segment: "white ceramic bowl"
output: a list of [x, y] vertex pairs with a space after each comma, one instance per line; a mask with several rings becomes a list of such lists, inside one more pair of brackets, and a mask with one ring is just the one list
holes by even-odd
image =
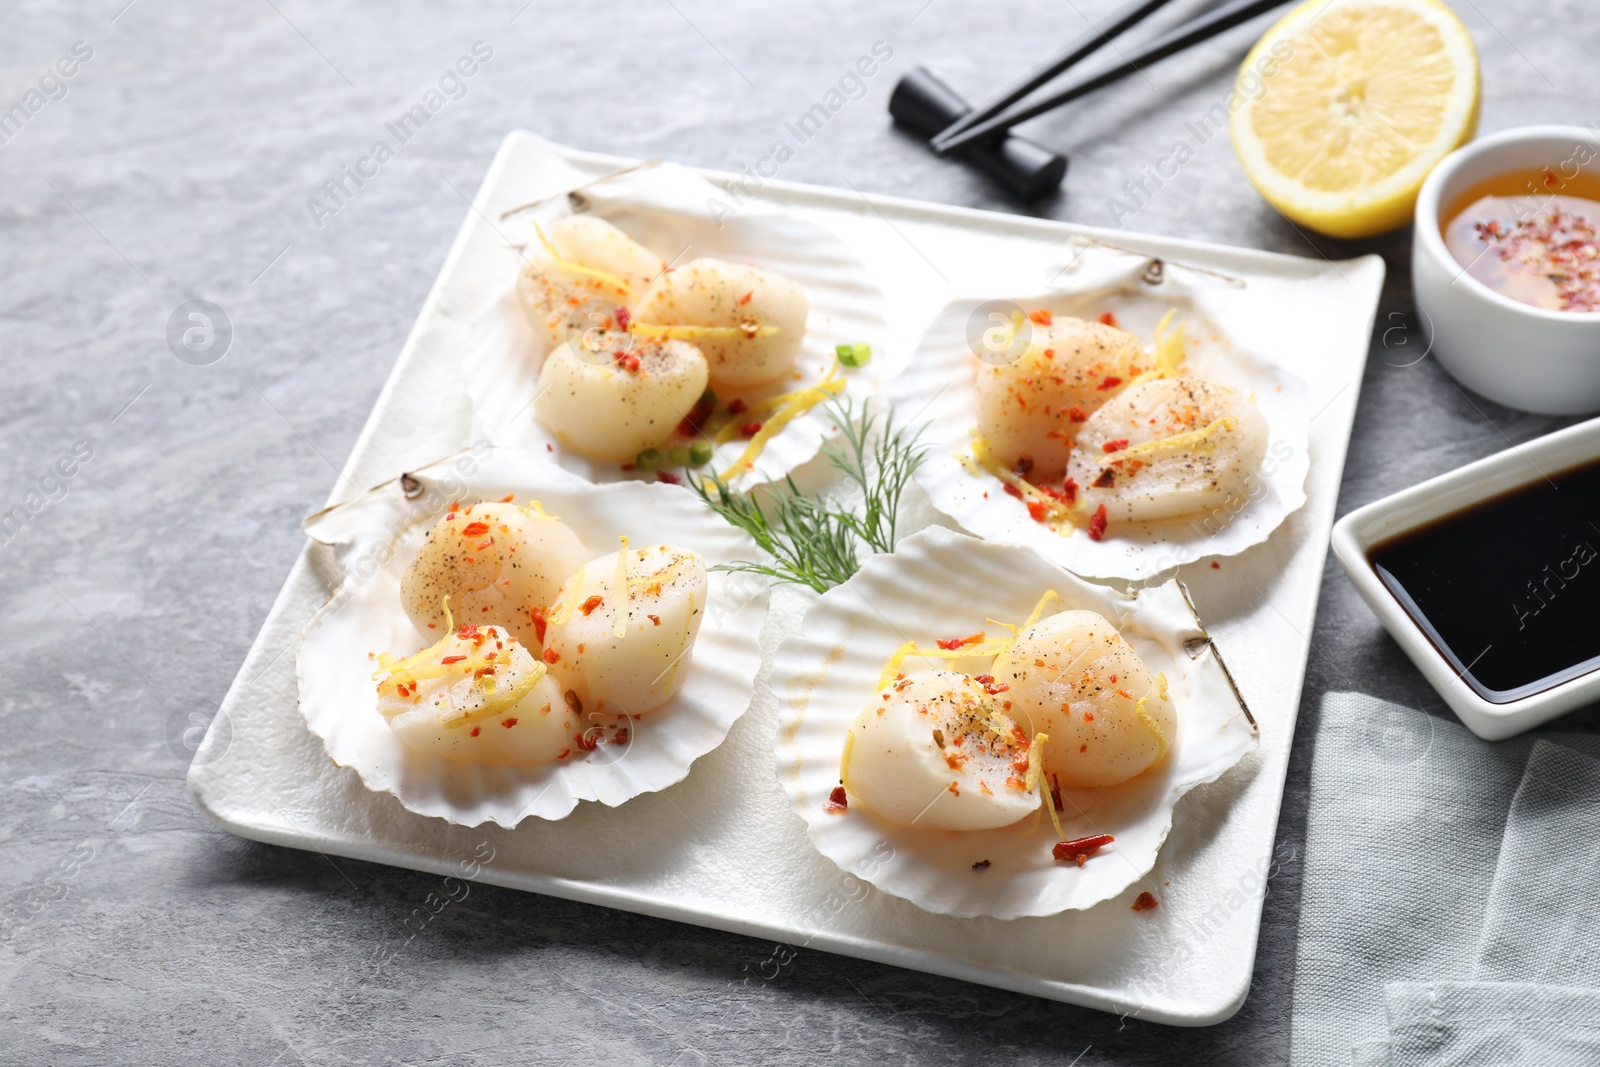
[[1485, 699], [1461, 678], [1467, 666], [1448, 660], [1384, 584], [1367, 557], [1372, 546], [1467, 507], [1600, 457], [1600, 419], [1594, 419], [1506, 450], [1360, 508], [1337, 522], [1332, 533], [1332, 548], [1349, 577], [1391, 635], [1466, 726], [1479, 736], [1493, 741], [1518, 734], [1566, 712], [1600, 700], [1600, 670], [1594, 670], [1538, 692], [1501, 704]]
[[1446, 370], [1465, 385], [1488, 398], [1513, 407], [1546, 414], [1578, 414], [1600, 411], [1600, 314], [1542, 309], [1502, 296], [1467, 273], [1449, 252], [1440, 233], [1440, 213], [1473, 184], [1506, 172], [1547, 166], [1570, 174], [1574, 166], [1600, 167], [1600, 133], [1582, 127], [1536, 126], [1505, 131], [1476, 140], [1446, 157], [1426, 179], [1416, 203], [1412, 264], [1414, 297], [1432, 336], [1432, 350]]

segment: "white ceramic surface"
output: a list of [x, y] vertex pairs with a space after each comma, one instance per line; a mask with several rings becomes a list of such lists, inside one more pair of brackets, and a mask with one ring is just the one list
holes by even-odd
[[[1261, 742], [1234, 773], [1188, 794], [1150, 875], [1164, 885], [1160, 909], [1138, 914], [1113, 902], [1086, 911], [1008, 921], [934, 916], [842, 872], [812, 847], [779, 782], [771, 742], [779, 716], [763, 667], [752, 707], [682, 783], [613, 808], [583, 803], [561, 821], [529, 820], [512, 831], [490, 824], [470, 830], [409, 812], [391, 795], [367, 791], [354, 771], [335, 768], [297, 710], [292, 651], [328, 592], [309, 551], [291, 572], [190, 770], [189, 791], [200, 810], [235, 833], [268, 842], [458, 876], [461, 862], [486, 843], [496, 857], [477, 876], [484, 881], [873, 960], [1165, 1023], [1208, 1026], [1233, 1014], [1249, 990], [1291, 742], [1339, 482], [1384, 271], [1375, 255], [1336, 263], [1057, 223], [769, 180], [759, 200], [831, 229], [870, 266], [884, 291], [891, 339], [882, 375], [901, 362], [939, 307], [956, 292], [1035, 290], [1070, 277], [1076, 240], [1086, 235], [1235, 279], [1217, 314], [1242, 343], [1269, 347], [1275, 339], [1243, 312], [1265, 292], [1301, 324], [1285, 358], [1308, 385], [1311, 411], [1307, 503], [1265, 542], [1221, 565], [1189, 564], [1180, 573], [1260, 727]], [[495, 220], [502, 212], [616, 170], [630, 161], [557, 147], [529, 133], [513, 133], [503, 143], [338, 483], [335, 501], [473, 443], [473, 416], [456, 358], [485, 299], [505, 283], [506, 239]], [[796, 628], [807, 598], [779, 589], [760, 639], [765, 655]], [[425, 402], [430, 418], [412, 417]]]
[[1472, 689], [1461, 677], [1469, 666], [1441, 652], [1383, 583], [1366, 556], [1371, 546], [1458, 510], [1600, 456], [1600, 419], [1595, 419], [1503, 451], [1367, 505], [1347, 515], [1334, 526], [1332, 548], [1353, 583], [1392, 636], [1467, 727], [1484, 739], [1498, 740], [1524, 732], [1566, 712], [1600, 700], [1600, 671], [1593, 671], [1537, 693], [1502, 704], [1491, 702]]
[[1440, 216], [1471, 185], [1507, 171], [1551, 167], [1559, 176], [1600, 167], [1600, 134], [1584, 127], [1536, 126], [1505, 131], [1478, 139], [1452, 153], [1428, 176], [1417, 199], [1413, 238], [1412, 277], [1417, 305], [1431, 338], [1431, 351], [1455, 378], [1483, 396], [1513, 407], [1544, 414], [1580, 414], [1600, 410], [1600, 314], [1543, 309], [1502, 296], [1469, 274], [1448, 251], [1440, 231]]

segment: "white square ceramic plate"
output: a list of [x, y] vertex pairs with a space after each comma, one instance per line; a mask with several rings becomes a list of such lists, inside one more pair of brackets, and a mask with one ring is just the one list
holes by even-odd
[[1341, 519], [1333, 531], [1333, 550], [1355, 586], [1389, 632], [1465, 725], [1480, 737], [1493, 741], [1519, 734], [1564, 713], [1600, 700], [1600, 670], [1593, 670], [1546, 689], [1499, 704], [1487, 699], [1462, 678], [1472, 667], [1434, 643], [1384, 583], [1367, 557], [1370, 549], [1381, 542], [1423, 526], [1436, 519], [1600, 458], [1600, 418], [1563, 429], [1469, 464], [1362, 507]]
[[[1073, 282], [1069, 265], [1087, 237], [1210, 271], [1227, 293], [1223, 325], [1242, 343], [1282, 361], [1309, 383], [1311, 403], [1309, 502], [1267, 541], [1213, 568], [1191, 564], [1182, 574], [1261, 728], [1261, 747], [1219, 781], [1185, 797], [1153, 874], [1164, 887], [1159, 910], [1135, 914], [1121, 897], [1084, 912], [1009, 921], [939, 917], [872, 890], [816, 853], [777, 782], [771, 740], [777, 713], [762, 670], [755, 703], [718, 750], [697, 762], [686, 782], [613, 809], [586, 803], [563, 821], [468, 829], [409, 813], [391, 796], [367, 792], [353, 772], [333, 767], [297, 711], [293, 655], [302, 628], [327, 596], [313, 548], [296, 563], [191, 767], [188, 786], [199, 809], [235, 833], [264, 841], [458, 876], [466, 862], [488, 882], [850, 955], [1168, 1023], [1204, 1026], [1228, 1018], [1249, 988], [1275, 830], [1335, 501], [1384, 270], [1377, 256], [1334, 263], [1075, 226], [772, 181], [756, 194], [767, 203], [824, 224], [847, 240], [878, 275], [893, 343], [880, 367], [893, 369], [949, 294], [1024, 293]], [[476, 432], [453, 358], [487, 302], [503, 290], [525, 236], [498, 221], [502, 212], [629, 165], [632, 161], [562, 149], [527, 133], [512, 133], [501, 146], [437, 281], [346, 465], [342, 486], [371, 486], [464, 447]], [[801, 598], [779, 595], [762, 637], [765, 656], [795, 623]], [[408, 418], [424, 402], [430, 418]]]

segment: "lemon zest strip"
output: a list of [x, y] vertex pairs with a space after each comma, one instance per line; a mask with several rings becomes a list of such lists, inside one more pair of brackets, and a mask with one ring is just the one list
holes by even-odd
[[722, 481], [730, 481], [749, 469], [769, 441], [790, 422], [808, 412], [822, 402], [844, 390], [847, 381], [839, 374], [840, 363], [836, 354], [826, 375], [817, 385], [795, 392], [787, 402], [764, 422], [743, 453], [734, 464], [721, 474]]
[[616, 287], [631, 298], [632, 290], [625, 280], [607, 272], [588, 267], [566, 258], [558, 252], [547, 238], [536, 220], [533, 226], [543, 247], [559, 267], [583, 275], [593, 278], [607, 285]]
[[618, 535], [621, 547], [618, 553], [618, 560], [613, 581], [613, 594], [615, 601], [613, 608], [614, 622], [613, 637], [620, 640], [626, 636], [629, 617], [629, 596], [630, 582], [628, 576], [628, 566], [630, 554], [627, 535]]
[[453, 729], [494, 717], [516, 704], [528, 694], [548, 672], [548, 667], [541, 661], [535, 660], [532, 667], [510, 689], [491, 700], [487, 697], [495, 691], [492, 676], [482, 678], [486, 699], [483, 707], [465, 712], [443, 723], [444, 728]]
[[1203, 428], [1136, 444], [1098, 458], [1097, 462], [1102, 466], [1151, 453], [1183, 449], [1200, 445], [1221, 432], [1230, 432], [1237, 429], [1239, 419], [1231, 415], [1225, 415], [1214, 420]]
[[633, 322], [630, 330], [639, 337], [682, 340], [691, 342], [701, 340], [735, 340], [772, 337], [781, 332], [780, 327], [772, 325], [761, 325], [752, 330], [739, 326], [716, 326], [681, 324], [663, 324], [643, 322]]
[[547, 623], [557, 625], [564, 624], [569, 620], [577, 606], [586, 569], [581, 566], [568, 580], [563, 596], [555, 611], [548, 617]]
[[1172, 308], [1165, 313], [1157, 325], [1155, 335], [1155, 357], [1160, 376], [1177, 376], [1186, 358], [1186, 323], [1179, 322], [1168, 333], [1168, 329], [1176, 315], [1178, 309]]
[[556, 522], [560, 521], [560, 517], [551, 515], [546, 512], [539, 500], [534, 500], [520, 509], [526, 514], [532, 514], [545, 521]]

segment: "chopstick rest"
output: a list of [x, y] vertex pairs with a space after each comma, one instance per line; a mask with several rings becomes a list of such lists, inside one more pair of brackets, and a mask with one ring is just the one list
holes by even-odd
[[[986, 139], [965, 145], [952, 154], [965, 161], [969, 161], [1025, 202], [1034, 202], [1059, 187], [1066, 172], [1067, 158], [1025, 138], [1008, 133], [996, 139]], [[952, 88], [920, 65], [902, 77], [896, 85], [889, 102], [889, 111], [896, 123], [925, 138], [930, 138], [947, 128], [972, 109]]]

